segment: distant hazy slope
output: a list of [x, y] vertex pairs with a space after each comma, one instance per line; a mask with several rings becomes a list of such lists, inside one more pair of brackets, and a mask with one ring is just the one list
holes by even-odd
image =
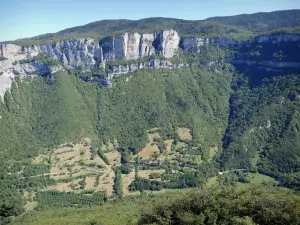
[[232, 25], [249, 30], [257, 33], [261, 32], [265, 32], [286, 27], [292, 27], [299, 26], [300, 22], [300, 12], [299, 8], [294, 10], [290, 10], [278, 11], [267, 13], [244, 14], [240, 15], [223, 17], [216, 17], [208, 18], [206, 21], [218, 22], [224, 24]]

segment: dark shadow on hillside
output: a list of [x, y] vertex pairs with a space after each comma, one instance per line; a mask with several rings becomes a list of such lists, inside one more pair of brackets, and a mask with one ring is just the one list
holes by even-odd
[[244, 74], [249, 80], [250, 87], [256, 87], [260, 85], [263, 80], [263, 79], [268, 78], [285, 75], [292, 74], [300, 73], [300, 68], [267, 68], [257, 64], [250, 65], [240, 64], [236, 64], [235, 67], [238, 72]]

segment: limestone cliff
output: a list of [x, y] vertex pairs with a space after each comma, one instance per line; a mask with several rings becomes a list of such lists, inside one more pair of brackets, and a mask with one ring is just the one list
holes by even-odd
[[181, 63], [182, 64], [174, 64], [168, 60], [166, 59], [153, 59], [146, 62], [134, 63], [122, 65], [112, 66], [110, 67], [110, 71], [108, 74], [108, 79], [110, 80], [115, 77], [121, 76], [122, 74], [126, 74], [130, 72], [132, 72], [136, 70], [145, 68], [148, 69], [176, 69], [184, 67], [185, 65]]
[[[105, 67], [105, 61], [128, 60], [135, 60], [156, 54], [159, 54], [166, 58], [172, 58], [179, 47], [179, 36], [177, 32], [173, 30], [161, 31], [150, 34], [128, 33], [114, 37], [109, 37], [99, 40], [88, 38], [79, 38], [59, 41], [55, 43], [36, 45], [29, 47], [25, 47], [12, 44], [0, 44], [0, 56], [7, 58], [0, 62], [0, 94], [2, 97], [4, 93], [11, 85], [11, 80], [14, 76], [41, 75], [50, 74], [59, 70], [68, 69], [78, 69], [84, 71], [90, 71], [96, 68]], [[41, 53], [58, 60], [62, 66], [51, 67], [37, 62], [24, 63], [19, 61], [31, 59]]]
[[[40, 75], [46, 75], [60, 70], [69, 69], [75, 69], [83, 71], [90, 71], [96, 69], [105, 67], [107, 61], [120, 61], [137, 60], [155, 55], [161, 55], [166, 60], [149, 60], [125, 64], [127, 66], [113, 66], [110, 70], [108, 77], [109, 78], [133, 71], [137, 69], [146, 68], [156, 69], [161, 68], [175, 68], [184, 66], [182, 65], [176, 65], [167, 60], [180, 53], [179, 48], [186, 52], [194, 50], [201, 54], [200, 48], [205, 45], [216, 44], [222, 47], [238, 46], [239, 42], [229, 38], [216, 38], [188, 37], [180, 38], [178, 33], [174, 30], [168, 30], [152, 33], [147, 33], [143, 34], [135, 33], [127, 33], [113, 37], [108, 37], [100, 40], [88, 38], [79, 38], [68, 40], [64, 40], [53, 43], [34, 45], [29, 47], [19, 46], [12, 44], [0, 44], [0, 56], [7, 59], [0, 61], [0, 94], [2, 97], [4, 93], [11, 85], [11, 79], [15, 76]], [[300, 34], [275, 34], [259, 36], [252, 41], [259, 43], [269, 42], [274, 44], [292, 42], [298, 42], [300, 39]], [[49, 66], [36, 61], [24, 62], [24, 60], [31, 59], [39, 54], [41, 54], [58, 60], [61, 65], [53, 66]], [[279, 64], [278, 62], [262, 62], [257, 64], [267, 67], [282, 67], [286, 66], [299, 67], [292, 62], [287, 62]], [[239, 64], [243, 62], [239, 61], [235, 62]]]

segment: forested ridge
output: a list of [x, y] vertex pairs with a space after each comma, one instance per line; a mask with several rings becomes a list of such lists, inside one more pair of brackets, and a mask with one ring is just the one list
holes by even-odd
[[296, 10], [285, 10], [266, 13], [246, 14], [224, 17], [214, 17], [203, 20], [195, 20], [197, 21], [168, 18], [149, 18], [138, 20], [128, 20], [124, 19], [118, 20], [106, 20], [93, 22], [85, 25], [66, 29], [55, 33], [50, 33], [30, 38], [17, 40], [14, 43], [22, 45], [28, 45], [46, 42], [54, 42], [60, 40], [83, 37], [96, 38], [102, 38], [115, 35], [122, 34], [126, 32], [138, 32], [142, 33], [153, 32], [160, 30], [175, 29], [182, 37], [187, 36], [217, 37], [232, 38], [240, 40], [245, 40], [258, 34], [270, 33], [279, 31], [290, 32], [299, 32], [300, 14], [299, 10], [295, 9]]

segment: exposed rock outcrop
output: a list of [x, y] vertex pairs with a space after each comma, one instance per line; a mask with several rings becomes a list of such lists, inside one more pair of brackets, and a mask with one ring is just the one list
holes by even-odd
[[173, 30], [167, 30], [169, 31], [165, 31], [157, 32], [155, 35], [154, 47], [166, 58], [171, 58], [175, 55], [177, 50], [179, 47], [180, 38], [177, 32]]
[[[79, 38], [55, 42], [57, 43], [36, 45], [28, 47], [24, 47], [12, 44], [0, 44], [0, 56], [7, 58], [7, 60], [0, 61], [0, 88], [3, 94], [6, 89], [10, 87], [11, 79], [16, 75], [20, 76], [33, 75], [44, 75], [53, 73], [63, 69], [63, 67], [69, 69], [79, 69], [83, 71], [90, 71], [95, 68], [104, 67], [106, 61], [127, 60], [136, 60], [144, 57], [151, 56], [157, 53], [166, 58], [171, 58], [175, 55], [178, 48], [180, 38], [177, 32], [173, 30], [161, 31], [150, 34], [128, 33], [114, 37], [109, 37], [99, 40], [88, 38]], [[58, 60], [61, 62], [62, 66], [58, 66], [53, 68], [36, 61], [20, 64], [19, 61], [33, 58], [41, 53]]]
[[185, 52], [190, 50], [192, 49], [196, 50], [200, 48], [201, 46], [208, 45], [213, 43], [218, 45], [221, 47], [225, 47], [236, 46], [239, 42], [236, 40], [229, 38], [209, 38], [192, 37], [188, 37], [186, 38], [182, 38], [181, 42], [181, 46], [182, 48]]
[[176, 69], [184, 67], [184, 64], [174, 64], [168, 60], [162, 59], [153, 59], [147, 62], [135, 63], [123, 65], [114, 66], [110, 66], [108, 76], [108, 80], [111, 80], [112, 78], [121, 76], [122, 74], [126, 74], [130, 72], [134, 72], [136, 70], [145, 68], [148, 69]]
[[209, 39], [199, 38], [195, 37], [197, 38], [188, 37], [187, 38], [183, 38], [181, 41], [181, 46], [182, 48], [185, 52], [190, 50], [193, 49], [197, 49], [202, 46], [209, 43]]
[[38, 46], [26, 47], [16, 45], [12, 44], [0, 44], [0, 56], [2, 56], [8, 59], [8, 61], [13, 62], [19, 60], [21, 60], [31, 58], [37, 55], [38, 55], [39, 51]]
[[[126, 65], [112, 66], [107, 78], [110, 78], [139, 69], [146, 68], [154, 69], [165, 68], [173, 68], [182, 67], [183, 65], [176, 65], [167, 60], [167, 59], [179, 54], [179, 47], [185, 52], [195, 50], [201, 55], [201, 47], [205, 45], [214, 44], [224, 47], [236, 46], [239, 42], [230, 38], [214, 38], [188, 37], [180, 38], [178, 34], [175, 30], [167, 30], [153, 33], [147, 33], [143, 34], [135, 33], [127, 33], [113, 37], [108, 37], [100, 40], [88, 38], [79, 38], [38, 45], [27, 47], [18, 46], [13, 44], [0, 44], [0, 56], [7, 58], [6, 60], [0, 61], [0, 95], [3, 95], [6, 89], [10, 87], [12, 78], [17, 75], [19, 76], [34, 75], [44, 75], [49, 74], [66, 69], [75, 69], [83, 71], [89, 71], [99, 68], [104, 68], [107, 61], [130, 60], [137, 60], [157, 54], [163, 56], [166, 60], [161, 60], [155, 59], [144, 62], [131, 62]], [[274, 44], [282, 42], [296, 42], [300, 41], [300, 34], [274, 34], [259, 36], [253, 40], [258, 43], [269, 42]], [[272, 61], [260, 62], [247, 61], [235, 61], [232, 63], [241, 64], [256, 64], [263, 68], [284, 68], [286, 67], [299, 68], [299, 63], [293, 62], [270, 62]], [[60, 61], [61, 65], [51, 67], [36, 61], [20, 64], [20, 60], [31, 59], [41, 53]]]

